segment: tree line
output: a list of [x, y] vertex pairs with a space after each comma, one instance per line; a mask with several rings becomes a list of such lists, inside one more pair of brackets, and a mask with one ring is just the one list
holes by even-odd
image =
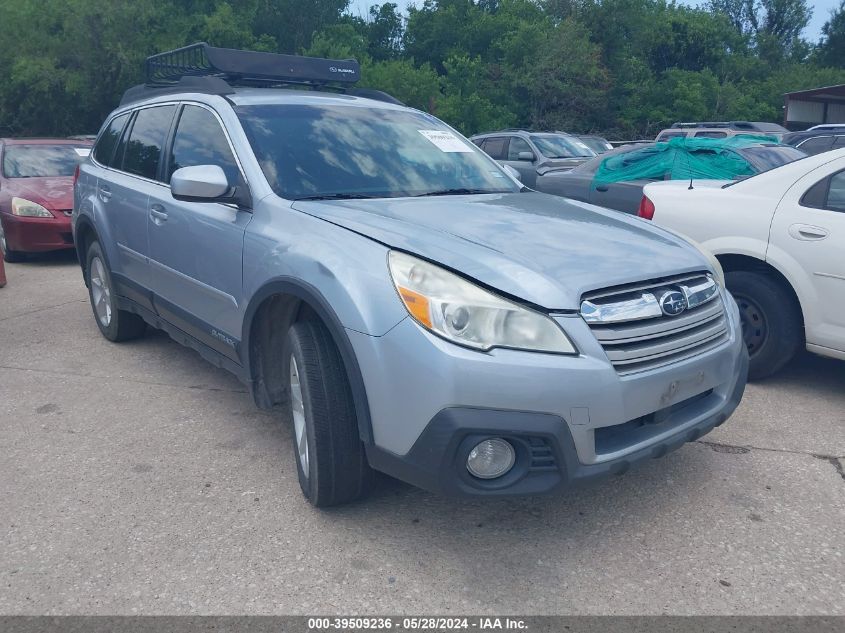
[[358, 59], [362, 66], [362, 86], [386, 90], [410, 106], [432, 112], [467, 134], [506, 127], [524, 127], [600, 133], [612, 138], [654, 137], [655, 132], [677, 120], [782, 120], [783, 92], [845, 83], [845, 0], [824, 25], [820, 42], [808, 41], [801, 36], [812, 14], [806, 0], [713, 0], [698, 9], [666, 0], [423, 0], [403, 14], [394, 3], [374, 4], [365, 16], [352, 15], [346, 0], [0, 0], [0, 135], [61, 135], [93, 133], [117, 104], [124, 89], [141, 81], [144, 57], [201, 40], [224, 47]]

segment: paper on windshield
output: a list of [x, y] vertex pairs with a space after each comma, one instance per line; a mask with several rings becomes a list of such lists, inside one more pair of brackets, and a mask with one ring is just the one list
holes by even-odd
[[91, 151], [90, 148], [74, 148], [74, 151], [81, 157], [87, 157], [89, 156]]
[[422, 135], [444, 153], [470, 153], [474, 150], [452, 133], [448, 131], [436, 130], [418, 130]]

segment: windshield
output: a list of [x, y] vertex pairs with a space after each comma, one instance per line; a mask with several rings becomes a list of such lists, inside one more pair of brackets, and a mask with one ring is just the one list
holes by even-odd
[[351, 106], [329, 106], [273, 104], [241, 106], [235, 108], [269, 184], [278, 195], [287, 199], [352, 198], [514, 192], [519, 190], [518, 185], [472, 143], [459, 136], [434, 117], [420, 112]]
[[531, 139], [542, 154], [547, 158], [563, 158], [592, 157], [597, 154], [579, 139], [557, 135], [533, 135]]
[[583, 143], [596, 154], [603, 154], [613, 149], [613, 146], [605, 140], [600, 138], [586, 137], [581, 137], [579, 140]]
[[738, 150], [739, 153], [755, 167], [757, 171], [763, 172], [805, 157], [805, 152], [795, 148], [787, 146], [757, 146]]
[[72, 176], [78, 163], [90, 153], [90, 146], [84, 145], [22, 145], [12, 144], [6, 146], [3, 158], [3, 175], [8, 178], [57, 177]]

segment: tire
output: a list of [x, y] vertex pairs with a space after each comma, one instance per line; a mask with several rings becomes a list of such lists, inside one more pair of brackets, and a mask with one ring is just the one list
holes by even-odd
[[804, 339], [802, 316], [793, 296], [778, 280], [767, 274], [747, 271], [735, 271], [726, 273], [726, 285], [739, 306], [743, 333], [750, 356], [749, 379], [759, 379], [774, 374], [793, 358], [802, 346]]
[[111, 275], [101, 248], [98, 242], [93, 242], [88, 249], [86, 263], [86, 271], [90, 300], [96, 323], [104, 337], [113, 342], [120, 342], [137, 338], [144, 334], [146, 325], [142, 318], [136, 314], [118, 309]]
[[18, 251], [12, 251], [7, 249], [7, 244], [4, 231], [2, 226], [2, 222], [0, 222], [0, 249], [3, 253], [3, 258], [5, 262], [12, 263], [17, 263], [25, 260], [26, 257], [25, 253]]
[[351, 389], [339, 351], [325, 326], [318, 321], [306, 320], [294, 324], [288, 332], [284, 347], [283, 360], [288, 383], [288, 403], [286, 409], [292, 426], [294, 450], [300, 486], [305, 497], [314, 507], [326, 507], [350, 502], [366, 495], [374, 478], [359, 435], [356, 413]]
[[16, 251], [4, 251], [4, 261], [8, 263], [18, 263], [23, 261], [26, 259], [26, 255], [24, 252]]

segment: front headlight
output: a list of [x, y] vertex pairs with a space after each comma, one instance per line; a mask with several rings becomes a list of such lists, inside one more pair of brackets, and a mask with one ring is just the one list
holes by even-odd
[[565, 354], [577, 354], [577, 350], [559, 326], [547, 315], [523, 307], [493, 294], [458, 276], [430, 263], [398, 251], [390, 251], [388, 260], [391, 277], [402, 301], [409, 313], [416, 321], [435, 334], [458, 344], [485, 351], [497, 347]]
[[14, 197], [12, 199], [12, 214], [23, 217], [46, 217], [50, 218], [54, 217], [46, 208], [39, 204], [22, 198]]

